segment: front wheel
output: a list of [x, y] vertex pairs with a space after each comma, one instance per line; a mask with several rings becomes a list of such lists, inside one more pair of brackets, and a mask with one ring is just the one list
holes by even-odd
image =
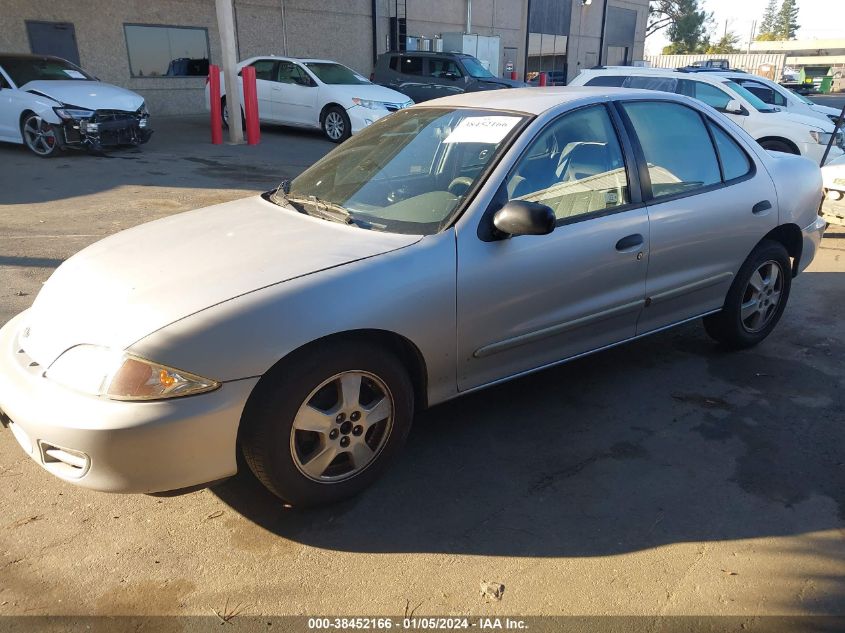
[[351, 124], [348, 116], [344, 109], [334, 106], [327, 110], [323, 118], [322, 125], [323, 130], [328, 139], [338, 144], [351, 136]]
[[59, 137], [60, 129], [56, 126], [45, 121], [39, 116], [33, 113], [26, 116], [23, 120], [21, 126], [21, 131], [24, 142], [28, 149], [40, 157], [45, 158], [56, 156], [61, 150], [61, 145]]
[[784, 246], [778, 242], [765, 240], [754, 249], [742, 266], [727, 294], [723, 308], [719, 313], [704, 318], [704, 326], [710, 336], [727, 347], [734, 349], [742, 349], [754, 346], [767, 337], [777, 324], [786, 306], [791, 288], [791, 269], [789, 256]]
[[413, 409], [413, 391], [405, 368], [394, 355], [378, 347], [356, 342], [340, 342], [304, 350], [277, 366], [262, 378], [244, 411], [240, 441], [246, 461], [257, 478], [274, 494], [294, 506], [318, 505], [340, 501], [358, 493], [372, 483], [404, 443], [411, 425]]
[[760, 143], [763, 148], [767, 150], [774, 151], [796, 155], [801, 153], [789, 144], [783, 141], [775, 139], [769, 139], [763, 141]]

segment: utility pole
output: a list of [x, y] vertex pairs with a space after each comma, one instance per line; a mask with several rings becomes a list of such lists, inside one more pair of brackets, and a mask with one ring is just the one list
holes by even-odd
[[753, 19], [752, 23], [750, 35], [748, 43], [747, 52], [749, 55], [751, 51], [751, 45], [754, 39], [756, 29], [757, 21]]
[[225, 82], [226, 102], [229, 118], [229, 134], [230, 142], [234, 144], [240, 144], [244, 142], [243, 132], [241, 122], [241, 96], [238, 82], [237, 69], [236, 37], [234, 22], [233, 0], [215, 0], [218, 26], [221, 44], [221, 58]]

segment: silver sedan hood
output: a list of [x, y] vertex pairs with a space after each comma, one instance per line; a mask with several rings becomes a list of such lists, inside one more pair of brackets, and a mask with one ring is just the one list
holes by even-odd
[[97, 344], [122, 350], [151, 333], [186, 316], [260, 288], [401, 248], [417, 242], [421, 237], [375, 232], [307, 216], [255, 196], [158, 220], [118, 233], [86, 248], [63, 263], [43, 286], [26, 318], [20, 343], [29, 356], [46, 368], [62, 353], [77, 344]]

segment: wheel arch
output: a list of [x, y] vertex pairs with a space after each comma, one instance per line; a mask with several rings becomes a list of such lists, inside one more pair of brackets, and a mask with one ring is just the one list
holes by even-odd
[[797, 155], [801, 155], [800, 149], [798, 147], [794, 142], [787, 138], [780, 136], [771, 135], [759, 138], [757, 141], [761, 146], [768, 141], [774, 141], [782, 143], [790, 147], [791, 150]]
[[785, 247], [792, 261], [792, 276], [794, 277], [798, 274], [799, 266], [803, 248], [803, 236], [800, 228], [796, 224], [790, 223], [777, 226], [764, 236], [761, 241], [768, 240], [779, 242]]
[[325, 116], [329, 109], [336, 107], [344, 111], [345, 113], [346, 109], [342, 105], [336, 102], [332, 101], [324, 105], [320, 112], [319, 121], [320, 125], [322, 125], [324, 121]]
[[341, 341], [366, 342], [380, 347], [395, 354], [406, 368], [413, 386], [415, 410], [421, 410], [428, 407], [428, 374], [426, 362], [418, 347], [406, 337], [392, 331], [379, 329], [355, 329], [331, 334], [315, 339], [292, 350], [278, 361], [263, 374], [253, 391], [254, 394], [265, 378], [280, 367], [296, 359], [300, 355], [307, 354], [309, 350], [317, 346], [327, 345]]

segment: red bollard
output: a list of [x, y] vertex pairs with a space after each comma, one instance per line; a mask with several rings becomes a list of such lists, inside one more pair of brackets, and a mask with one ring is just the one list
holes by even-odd
[[539, 79], [538, 86], [543, 87], [547, 86], [547, 75], [544, 71], [539, 74]]
[[517, 71], [512, 71], [510, 76], [511, 80], [516, 80], [518, 79], [518, 75]]
[[246, 124], [246, 131], [247, 143], [250, 145], [257, 145], [260, 139], [260, 129], [255, 68], [252, 66], [246, 66], [242, 70], [244, 105]]
[[222, 124], [221, 101], [220, 72], [218, 65], [209, 65], [209, 71], [208, 80], [209, 88], [211, 136], [211, 140], [212, 144], [222, 144]]

